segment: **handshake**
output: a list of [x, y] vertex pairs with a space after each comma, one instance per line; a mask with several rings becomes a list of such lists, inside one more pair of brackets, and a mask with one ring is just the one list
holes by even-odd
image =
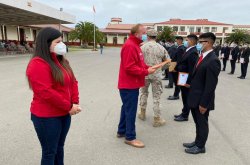
[[80, 105], [76, 104], [73, 104], [73, 105], [70, 111], [69, 110], [69, 114], [72, 115], [70, 116], [78, 114], [80, 112], [81, 112], [82, 109], [81, 109]]
[[169, 63], [171, 63], [171, 59], [169, 59], [161, 63], [148, 68], [149, 75], [150, 74], [152, 74], [157, 70], [165, 65]]

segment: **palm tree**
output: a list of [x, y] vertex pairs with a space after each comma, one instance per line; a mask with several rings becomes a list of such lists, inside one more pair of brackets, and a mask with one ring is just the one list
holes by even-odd
[[227, 42], [230, 43], [234, 42], [240, 44], [249, 43], [250, 41], [250, 35], [248, 31], [247, 30], [235, 29], [234, 33], [229, 34], [226, 39]]
[[[76, 25], [74, 30], [70, 32], [69, 36], [70, 40], [74, 41], [75, 40], [80, 40], [81, 44], [82, 45], [87, 48], [88, 44], [93, 43], [94, 39], [94, 27], [95, 25], [93, 23], [85, 21], [86, 22], [80, 22]], [[96, 42], [98, 43], [103, 42], [104, 38], [104, 35], [100, 32], [98, 27], [95, 27], [96, 35]]]
[[165, 28], [158, 34], [157, 39], [159, 40], [174, 41], [175, 37], [173, 30], [171, 27], [165, 26], [167, 27], [163, 27]]

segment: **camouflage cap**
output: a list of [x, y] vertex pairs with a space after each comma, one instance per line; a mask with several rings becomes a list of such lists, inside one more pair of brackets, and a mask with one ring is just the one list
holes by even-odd
[[148, 36], [150, 36], [154, 37], [158, 35], [158, 32], [156, 30], [152, 29], [153, 30], [148, 30], [147, 33]]

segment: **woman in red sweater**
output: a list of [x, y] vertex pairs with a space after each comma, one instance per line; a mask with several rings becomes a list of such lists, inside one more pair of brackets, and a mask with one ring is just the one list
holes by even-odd
[[71, 115], [75, 115], [81, 111], [79, 104], [79, 100], [78, 83], [68, 62], [64, 56], [66, 53], [66, 46], [62, 42], [62, 35], [58, 30], [51, 28], [44, 28], [39, 33], [36, 40], [36, 45], [35, 52], [27, 67], [26, 73], [30, 87], [33, 91], [33, 99], [30, 110], [31, 112], [31, 119], [33, 122], [36, 132], [42, 148], [42, 154], [41, 165], [63, 165], [64, 155], [64, 143], [70, 127], [71, 119]]

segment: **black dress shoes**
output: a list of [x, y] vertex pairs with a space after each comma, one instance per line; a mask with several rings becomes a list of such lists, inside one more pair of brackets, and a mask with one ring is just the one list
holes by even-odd
[[194, 154], [205, 153], [206, 152], [205, 147], [201, 148], [200, 148], [196, 146], [193, 146], [195, 147], [185, 149], [185, 152], [189, 154]]
[[187, 121], [188, 121], [188, 118], [184, 118], [182, 115], [178, 117], [173, 120], [180, 122]]
[[232, 75], [234, 74], [230, 72], [230, 73], [227, 74]]
[[174, 115], [175, 118], [177, 118], [181, 116], [183, 114], [178, 114], [180, 115]]
[[240, 79], [245, 79], [245, 77], [241, 77]]
[[183, 146], [187, 148], [191, 148], [195, 146], [196, 145], [195, 142], [191, 142], [193, 143], [183, 143]]
[[169, 96], [168, 100], [178, 100], [179, 98], [179, 96]]
[[242, 76], [238, 76], [240, 77], [236, 77], [240, 79], [241, 77], [242, 79]]

